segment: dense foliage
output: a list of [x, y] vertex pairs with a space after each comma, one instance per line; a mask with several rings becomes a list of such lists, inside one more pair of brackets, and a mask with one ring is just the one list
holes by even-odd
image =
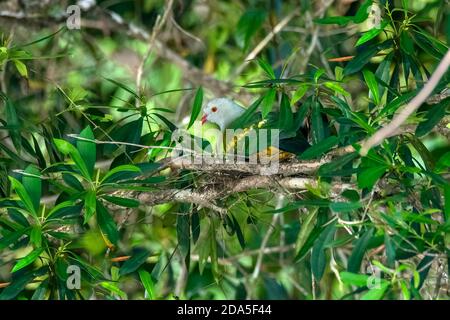
[[[359, 152], [362, 142], [392, 120], [397, 111], [418, 94], [448, 50], [450, 27], [448, 0], [407, 1], [280, 1], [168, 1], [144, 0], [140, 1], [97, 1], [97, 5], [81, 7], [81, 30], [66, 27], [68, 1], [49, 1], [22, 7], [11, 1], [0, 2], [0, 80], [1, 88], [0, 131], [0, 299], [330, 299], [448, 299], [450, 232], [450, 167], [448, 71], [440, 80], [431, 96], [397, 132], [363, 156]], [[174, 168], [167, 164], [171, 153], [173, 131], [193, 125], [208, 99], [220, 96], [231, 97], [248, 108], [236, 127], [248, 126], [257, 112], [278, 117], [268, 127], [280, 129], [290, 137], [303, 137], [311, 145], [286, 161], [286, 166], [318, 164], [314, 170], [259, 177], [257, 173], [224, 169]], [[232, 190], [232, 182], [257, 177], [260, 186]], [[283, 184], [289, 177], [308, 181], [299, 188], [289, 188]], [[78, 269], [82, 287], [76, 286]]]

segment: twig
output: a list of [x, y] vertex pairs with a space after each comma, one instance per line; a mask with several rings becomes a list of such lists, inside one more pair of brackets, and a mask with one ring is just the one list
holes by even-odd
[[250, 62], [257, 57], [257, 56], [272, 39], [275, 35], [281, 31], [297, 14], [299, 11], [295, 10], [280, 21], [266, 37], [248, 54], [244, 61], [236, 70], [232, 78], [234, 78], [241, 74], [241, 73]]
[[[270, 237], [275, 229], [275, 225], [279, 219], [280, 213], [278, 213], [273, 216], [272, 220], [264, 237], [260, 247], [260, 251], [258, 255], [256, 264], [251, 278], [254, 280], [258, 279], [262, 264], [262, 262], [264, 255], [264, 251], [266, 247]], [[284, 195], [280, 194], [278, 194], [276, 209], [278, 209], [282, 208], [284, 200]]]
[[153, 49], [155, 40], [160, 31], [166, 22], [168, 17], [171, 13], [173, 4], [173, 0], [168, 0], [163, 16], [158, 15], [151, 35], [146, 53], [143, 58], [137, 70], [136, 77], [136, 89], [141, 91], [141, 84], [144, 66], [150, 55]]
[[450, 65], [450, 49], [441, 61], [433, 74], [429, 80], [421, 90], [418, 95], [414, 97], [392, 121], [386, 126], [379, 130], [363, 143], [360, 152], [361, 156], [366, 156], [369, 150], [381, 143], [384, 139], [397, 134], [400, 127], [408, 118], [411, 115], [415, 112], [430, 95], [438, 84], [442, 76], [447, 72]]

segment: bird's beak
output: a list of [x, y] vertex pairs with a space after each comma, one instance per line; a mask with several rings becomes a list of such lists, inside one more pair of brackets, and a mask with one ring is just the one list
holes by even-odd
[[207, 120], [207, 115], [206, 114], [202, 116], [201, 120], [202, 126]]

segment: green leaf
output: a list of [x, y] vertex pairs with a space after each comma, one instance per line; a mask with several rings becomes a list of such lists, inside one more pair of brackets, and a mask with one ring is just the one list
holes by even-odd
[[335, 136], [330, 136], [319, 142], [319, 143], [315, 144], [306, 150], [301, 154], [300, 159], [306, 160], [313, 159], [317, 157], [322, 155], [327, 152], [337, 144], [339, 140], [339, 138]]
[[344, 69], [344, 76], [346, 76], [357, 72], [363, 68], [369, 62], [371, 58], [375, 55], [381, 50], [385, 49], [392, 46], [392, 40], [387, 40], [382, 43], [376, 45], [372, 45], [366, 48], [362, 51], [348, 63]]
[[21, 292], [25, 289], [25, 286], [35, 278], [35, 273], [33, 272], [29, 272], [25, 274], [20, 276], [13, 280], [13, 281], [9, 286], [4, 289], [0, 295], [0, 300], [10, 300], [14, 298]]
[[13, 268], [11, 272], [13, 273], [33, 263], [40, 255], [43, 251], [45, 249], [41, 248], [38, 248], [29, 253], [28, 255], [19, 260]]
[[325, 136], [325, 132], [324, 125], [322, 117], [321, 108], [322, 110], [321, 104], [317, 101], [316, 101], [312, 103], [312, 113], [311, 120], [312, 124], [313, 140], [315, 144], [316, 144], [324, 140]]
[[376, 166], [374, 167], [364, 168], [358, 175], [358, 187], [362, 189], [363, 188], [367, 188], [371, 189], [381, 176], [388, 170], [388, 166]]
[[361, 265], [364, 254], [371, 239], [373, 235], [374, 229], [370, 229], [364, 233], [360, 238], [356, 240], [352, 253], [348, 261], [348, 266], [347, 268], [348, 272], [357, 273], [358, 273]]
[[249, 9], [242, 15], [238, 23], [237, 28], [235, 34], [236, 41], [239, 47], [240, 47], [244, 50], [247, 50], [251, 39], [255, 33], [259, 30], [265, 20], [267, 15], [265, 10], [253, 9]]
[[338, 213], [343, 212], [350, 212], [361, 208], [363, 206], [362, 205], [359, 201], [357, 202], [334, 202], [330, 204], [330, 209], [334, 212]]
[[[446, 184], [444, 187], [444, 199], [445, 197], [444, 211], [445, 221], [448, 223], [450, 220], [450, 184]], [[1, 245], [0, 247], [1, 249]]]
[[32, 200], [28, 193], [22, 184], [16, 179], [10, 176], [9, 179], [13, 188], [18, 195], [19, 197], [22, 201], [25, 207], [32, 215], [36, 217], [37, 216], [37, 212], [35, 208]]
[[120, 206], [131, 208], [135, 208], [139, 207], [140, 203], [139, 201], [135, 199], [119, 197], [111, 196], [103, 196], [104, 199], [110, 202]]
[[318, 24], [337, 24], [341, 26], [345, 26], [346, 25], [351, 21], [352, 21], [354, 17], [340, 16], [336, 16], [332, 17], [328, 17], [324, 18], [314, 19], [314, 22]]
[[17, 114], [16, 107], [12, 102], [10, 99], [5, 98], [6, 114], [6, 119], [13, 144], [17, 151], [20, 153], [21, 149], [22, 149], [20, 132], [21, 126], [18, 115]]
[[259, 97], [255, 102], [253, 102], [251, 106], [247, 108], [243, 114], [238, 119], [234, 120], [232, 124], [230, 126], [231, 129], [243, 128], [246, 123], [253, 117], [259, 105], [261, 104], [263, 97]]
[[380, 97], [378, 85], [375, 76], [372, 72], [367, 69], [363, 69], [363, 75], [366, 83], [373, 97], [373, 99], [376, 105], [378, 105], [380, 101]]
[[240, 226], [233, 214], [231, 214], [232, 219], [235, 231], [236, 231], [236, 235], [238, 239], [240, 245], [242, 249], [243, 250], [244, 250], [246, 246], [245, 239]]
[[411, 34], [407, 31], [403, 31], [400, 36], [400, 46], [403, 51], [407, 54], [413, 56], [415, 55], [415, 52], [414, 43], [413, 43]]
[[336, 230], [335, 223], [332, 223], [326, 227], [320, 235], [316, 241], [312, 250], [311, 257], [311, 266], [312, 272], [315, 278], [319, 281], [322, 277], [324, 273], [327, 264], [326, 249], [326, 245], [333, 240]]
[[267, 74], [269, 78], [274, 79], [275, 79], [275, 76], [274, 71], [270, 64], [266, 61], [263, 59], [259, 59], [257, 60], [259, 65], [264, 71]]
[[187, 129], [189, 129], [194, 123], [201, 111], [202, 106], [203, 102], [203, 88], [201, 87], [200, 86], [197, 90], [194, 100], [192, 111], [189, 123]]
[[34, 225], [32, 229], [31, 228], [30, 238], [30, 242], [36, 247], [41, 247], [42, 243], [42, 230], [40, 225]]
[[22, 61], [15, 59], [13, 60], [12, 60], [17, 70], [22, 77], [28, 78], [28, 71], [26, 66]]
[[140, 99], [139, 95], [133, 90], [124, 84], [121, 83], [115, 80], [108, 78], [106, 78], [104, 79], [114, 84], [124, 90], [133, 95], [136, 99]]
[[358, 153], [357, 152], [353, 152], [339, 157], [329, 163], [327, 163], [321, 166], [318, 171], [319, 176], [323, 176], [323, 175], [331, 173], [341, 168], [348, 163], [358, 157]]
[[447, 152], [440, 157], [436, 164], [436, 171], [439, 172], [448, 168], [450, 168], [450, 151], [448, 152]]
[[446, 99], [435, 105], [426, 113], [425, 120], [419, 123], [416, 129], [415, 134], [420, 137], [426, 134], [432, 130], [440, 121], [445, 115], [447, 109], [450, 105], [450, 99]]
[[271, 88], [264, 96], [261, 106], [262, 117], [265, 118], [271, 112], [274, 105], [275, 100], [276, 96], [276, 90], [275, 88]]
[[379, 35], [383, 30], [387, 23], [388, 22], [384, 21], [381, 27], [372, 29], [364, 33], [358, 40], [355, 45], [356, 46], [363, 44]]
[[284, 130], [288, 131], [292, 130], [294, 122], [293, 119], [293, 115], [291, 107], [288, 96], [284, 93], [282, 95], [280, 106], [280, 128]]
[[95, 190], [88, 190], [86, 193], [84, 200], [85, 213], [84, 216], [84, 224], [88, 223], [88, 222], [95, 213], [96, 211], [97, 203], [97, 195]]
[[322, 199], [313, 199], [309, 200], [299, 200], [292, 203], [282, 208], [278, 209], [270, 210], [264, 212], [267, 213], [278, 213], [290, 211], [295, 210], [301, 207], [309, 206], [318, 207], [328, 207], [330, 204], [330, 200]]
[[40, 204], [41, 194], [42, 193], [41, 188], [41, 180], [40, 178], [41, 174], [39, 170], [33, 165], [29, 165], [24, 172], [26, 172], [22, 179], [23, 186], [29, 195], [34, 207], [36, 213], [38, 212]]
[[176, 225], [177, 235], [178, 245], [181, 253], [183, 257], [187, 257], [190, 251], [190, 222], [189, 215], [187, 214], [179, 214], [177, 217], [177, 221]]
[[334, 82], [328, 81], [324, 83], [325, 86], [334, 91], [337, 93], [341, 94], [345, 96], [350, 96], [350, 93], [348, 92], [341, 86], [338, 83]]
[[18, 240], [27, 232], [28, 228], [24, 229], [12, 232], [6, 235], [0, 239], [0, 250], [2, 250], [6, 248], [10, 245], [14, 243]]
[[116, 224], [110, 214], [100, 201], [97, 201], [97, 206], [96, 210], [97, 216], [97, 222], [103, 234], [107, 236], [108, 240], [114, 245], [117, 245], [117, 243], [119, 239], [119, 235]]
[[389, 288], [390, 284], [390, 283], [386, 281], [382, 281], [379, 286], [379, 288], [373, 288], [371, 289], [365, 294], [361, 297], [361, 300], [380, 300], [384, 295], [387, 289]]
[[200, 223], [200, 219], [198, 211], [197, 211], [195, 207], [191, 216], [191, 232], [194, 245], [195, 244], [196, 244], [200, 236], [201, 230]]
[[294, 93], [291, 99], [291, 105], [293, 105], [298, 101], [305, 95], [309, 88], [309, 85], [305, 84], [300, 84], [297, 89]]
[[141, 282], [143, 285], [146, 291], [146, 296], [147, 296], [149, 300], [151, 300], [155, 299], [154, 284], [151, 275], [146, 271], [142, 269], [139, 270], [139, 275]]
[[301, 226], [297, 239], [295, 247], [296, 249], [296, 255], [299, 255], [298, 254], [305, 244], [310, 235], [314, 228], [314, 223], [316, 222], [317, 214], [319, 210], [315, 208], [315, 210], [310, 211], [308, 215], [304, 220]]
[[[92, 177], [96, 160], [96, 145], [94, 142], [78, 139], [76, 143], [77, 144], [77, 148], [82, 159], [83, 159], [88, 171], [90, 177]], [[82, 130], [79, 136], [84, 139], [93, 140], [95, 139], [94, 135], [89, 125], [83, 130]]]
[[150, 255], [150, 251], [143, 249], [138, 249], [132, 256], [132, 257], [123, 264], [120, 269], [119, 273], [120, 277], [131, 273], [135, 271], [143, 264], [144, 264], [147, 259]]
[[373, 2], [373, 0], [365, 0], [361, 5], [355, 15], [353, 21], [358, 24], [363, 22], [368, 18], [369, 14], [369, 9], [371, 6]]
[[360, 287], [364, 287], [367, 286], [370, 276], [363, 274], [358, 274], [350, 272], [345, 271], [341, 271], [343, 272], [340, 272], [340, 277], [343, 283], [347, 284], [348, 285], [352, 285]]
[[91, 181], [91, 176], [87, 167], [79, 152], [73, 145], [66, 141], [61, 139], [55, 139], [57, 138], [53, 139], [55, 145], [60, 152], [65, 155], [70, 155], [76, 166], [82, 175], [89, 181]]
[[118, 296], [122, 299], [125, 300], [127, 297], [126, 293], [121, 290], [118, 286], [117, 283], [105, 281], [99, 283], [104, 288], [110, 291], [113, 295], [117, 295]]
[[117, 180], [113, 176], [118, 174], [119, 173], [127, 173], [125, 172], [140, 173], [141, 171], [142, 170], [138, 167], [133, 165], [121, 165], [114, 168], [107, 172], [101, 181], [102, 184], [108, 182], [113, 182]]

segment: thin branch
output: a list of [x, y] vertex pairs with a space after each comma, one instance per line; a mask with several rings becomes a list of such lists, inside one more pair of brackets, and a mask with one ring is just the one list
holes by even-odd
[[259, 53], [263, 50], [276, 34], [280, 32], [297, 14], [299, 11], [295, 10], [280, 21], [273, 29], [247, 56], [242, 64], [238, 66], [233, 76], [233, 79], [242, 73], [242, 72], [249, 63], [258, 56]]
[[173, 4], [173, 0], [168, 0], [163, 16], [158, 15], [150, 38], [147, 51], [142, 60], [137, 70], [136, 77], [136, 88], [139, 92], [141, 89], [141, 84], [144, 66], [150, 55], [153, 49], [156, 38], [159, 33], [166, 22], [168, 17], [171, 13]]

